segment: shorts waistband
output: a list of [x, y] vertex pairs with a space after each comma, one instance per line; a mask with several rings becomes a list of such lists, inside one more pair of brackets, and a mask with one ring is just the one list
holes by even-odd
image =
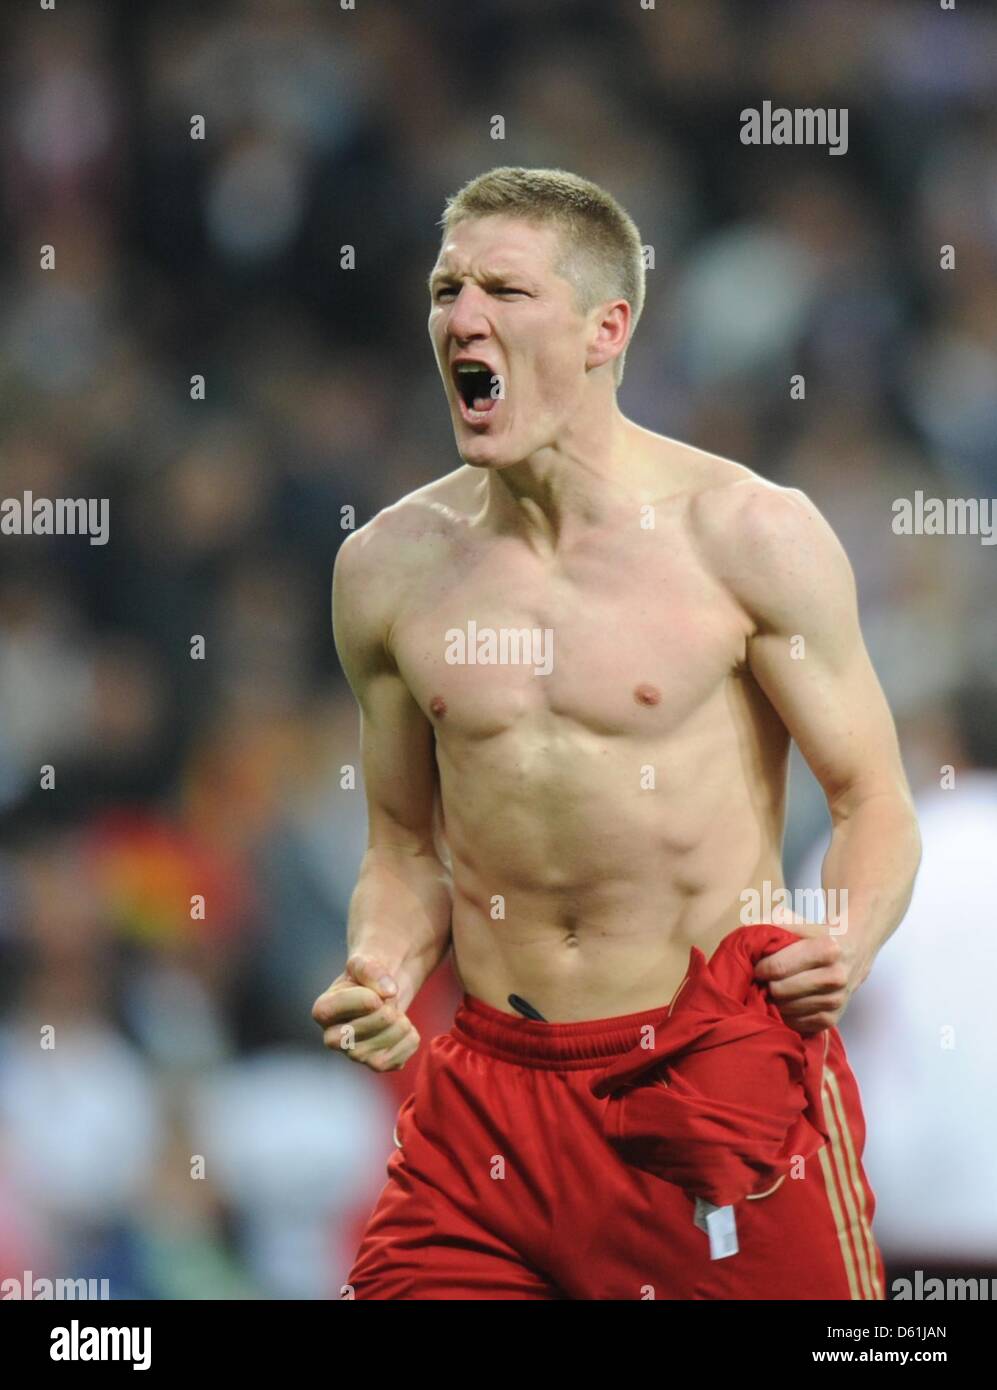
[[504, 1061], [541, 1068], [582, 1069], [612, 1060], [640, 1044], [642, 1026], [661, 1022], [668, 1011], [668, 1003], [640, 1013], [566, 1023], [550, 1023], [535, 1021], [502, 1011], [466, 993], [455, 1014], [451, 1033], [469, 1047]]

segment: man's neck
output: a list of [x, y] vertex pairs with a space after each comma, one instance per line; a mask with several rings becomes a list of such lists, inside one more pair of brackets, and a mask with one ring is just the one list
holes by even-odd
[[563, 440], [541, 450], [524, 461], [489, 472], [486, 504], [482, 519], [497, 530], [518, 534], [538, 551], [552, 553], [585, 532], [606, 522], [624, 505], [640, 503], [640, 483], [634, 455], [637, 428], [614, 407], [601, 429], [582, 438], [577, 430]]

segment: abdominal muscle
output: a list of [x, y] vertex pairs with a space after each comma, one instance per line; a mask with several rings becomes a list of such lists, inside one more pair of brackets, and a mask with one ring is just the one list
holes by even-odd
[[[558, 783], [557, 796], [546, 805], [545, 787], [496, 787], [483, 770], [465, 767], [452, 783], [444, 770], [442, 789], [453, 882], [452, 935], [455, 967], [464, 992], [510, 1014], [509, 994], [521, 996], [551, 1023], [620, 1016], [668, 1005], [685, 975], [693, 944], [709, 956], [725, 935], [744, 923], [744, 891], [782, 888], [781, 815], [761, 817], [747, 790], [718, 779], [712, 787], [709, 767], [695, 781], [696, 791], [649, 792], [635, 798], [631, 784], [608, 783], [605, 762], [588, 778], [584, 760]], [[487, 804], [478, 800], [488, 786]]]

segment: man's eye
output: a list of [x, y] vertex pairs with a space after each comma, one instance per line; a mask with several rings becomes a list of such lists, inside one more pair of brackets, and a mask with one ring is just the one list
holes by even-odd
[[[434, 301], [438, 302], [455, 297], [458, 292], [457, 287], [444, 285], [435, 290], [433, 295]], [[517, 287], [497, 286], [490, 292], [496, 295], [525, 295], [529, 292]]]

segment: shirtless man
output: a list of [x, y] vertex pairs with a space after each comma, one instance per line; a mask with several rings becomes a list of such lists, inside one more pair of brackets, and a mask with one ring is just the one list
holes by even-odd
[[[370, 840], [351, 905], [348, 966], [312, 1009], [328, 1046], [379, 1072], [404, 1065], [421, 1041], [405, 1011], [450, 948], [465, 997], [452, 1030], [434, 1041], [398, 1119], [386, 1185], [360, 1247], [347, 1298], [882, 1298], [882, 1264], [869, 1230], [874, 1200], [860, 1164], [864, 1130], [858, 1094], [834, 1025], [909, 903], [921, 847], [892, 719], [860, 636], [853, 576], [842, 548], [809, 499], [731, 462], [650, 432], [622, 416], [615, 395], [644, 292], [639, 233], [605, 191], [562, 171], [505, 169], [480, 176], [449, 201], [431, 288], [429, 331], [464, 466], [385, 509], [340, 547], [334, 577], [334, 624], [341, 661], [360, 705]], [[605, 1107], [588, 1089], [594, 1072], [634, 1043], [639, 1016], [661, 1014], [685, 977], [693, 945], [707, 953], [744, 924], [744, 893], [780, 889], [789, 739], [794, 738], [825, 792], [833, 826], [823, 886], [847, 891], [847, 931], [810, 926], [756, 968], [785, 1022], [805, 1037], [825, 1032], [837, 1137], [806, 1171], [745, 1210], [738, 1256], [713, 1262], [686, 1193], [620, 1160], [602, 1132]], [[539, 634], [532, 652], [496, 645], [507, 630]]]

